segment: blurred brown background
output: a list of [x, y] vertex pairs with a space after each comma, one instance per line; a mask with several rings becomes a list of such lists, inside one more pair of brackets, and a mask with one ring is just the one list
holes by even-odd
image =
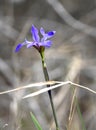
[[[53, 44], [51, 48], [45, 50], [46, 60], [51, 81], [52, 80], [65, 81], [70, 80], [72, 81], [90, 88], [96, 91], [96, 73], [96, 26], [96, 0], [0, 0], [0, 91], [3, 91], [36, 82], [44, 81], [42, 67], [39, 54], [34, 48], [26, 49], [24, 46], [19, 53], [14, 53], [14, 50], [17, 44], [23, 42], [25, 38], [31, 39], [30, 29], [32, 24], [39, 28], [42, 26], [47, 31], [56, 30], [56, 35], [52, 38]], [[47, 93], [42, 94], [32, 98], [22, 100], [23, 96], [38, 89], [25, 89], [21, 91], [0, 95], [0, 130], [36, 130], [30, 118], [30, 110], [34, 113], [37, 119], [38, 119], [44, 130], [54, 129], [53, 119], [49, 99]], [[56, 109], [57, 116], [59, 121], [60, 130], [66, 130], [66, 126], [68, 125], [68, 119], [73, 96], [71, 88], [70, 90], [70, 85], [66, 85], [66, 87], [61, 87], [53, 91], [54, 102]], [[75, 93], [78, 99], [84, 122], [87, 130], [96, 130], [96, 95], [93, 94], [83, 89], [79, 89], [77, 88]], [[72, 119], [71, 128], [70, 130], [81, 130], [82, 126], [76, 109], [74, 109], [74, 115]]]

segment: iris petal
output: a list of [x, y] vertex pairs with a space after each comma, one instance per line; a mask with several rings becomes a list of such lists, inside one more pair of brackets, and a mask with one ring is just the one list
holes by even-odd
[[40, 33], [44, 36], [45, 34], [45, 32], [42, 26], [40, 29]]
[[31, 30], [31, 31], [33, 38], [34, 41], [39, 42], [40, 40], [40, 38], [38, 34], [38, 30], [33, 24]]
[[44, 41], [52, 37], [53, 37], [56, 32], [57, 31], [52, 31], [45, 33], [43, 29], [42, 30], [42, 27], [40, 31], [43, 36], [44, 37], [40, 40], [43, 41]]
[[40, 43], [41, 45], [39, 46], [43, 46], [48, 48], [52, 45], [52, 41], [48, 40]]
[[27, 46], [27, 48], [29, 48], [33, 46], [34, 44], [34, 42], [30, 42]]
[[23, 45], [22, 44], [18, 44], [16, 47], [15, 52], [17, 52], [21, 49]]
[[53, 37], [56, 32], [57, 31], [51, 31], [46, 33], [46, 37], [49, 38]]
[[33, 43], [32, 41], [28, 41], [26, 38], [24, 44], [25, 42], [25, 46], [26, 45]]

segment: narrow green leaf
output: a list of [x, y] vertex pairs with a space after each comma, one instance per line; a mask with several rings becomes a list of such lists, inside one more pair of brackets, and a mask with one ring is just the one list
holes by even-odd
[[37, 129], [38, 130], [43, 130], [36, 118], [32, 113], [33, 112], [30, 112], [31, 116], [31, 118], [34, 124]]

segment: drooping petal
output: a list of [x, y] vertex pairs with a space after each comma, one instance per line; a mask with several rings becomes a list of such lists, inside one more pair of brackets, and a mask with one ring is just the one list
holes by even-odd
[[29, 48], [33, 46], [34, 44], [34, 42], [30, 42], [27, 46], [27, 48]]
[[33, 39], [35, 42], [39, 42], [40, 40], [39, 33], [38, 35], [38, 30], [33, 24], [31, 30], [31, 31]]
[[42, 42], [41, 41], [40, 46], [48, 47], [47, 48], [51, 47], [52, 43], [52, 41], [48, 40], [46, 41]]
[[15, 52], [18, 52], [22, 47], [23, 46], [21, 42], [20, 44], [17, 45], [15, 49]]
[[29, 44], [26, 38], [25, 39], [23, 43], [19, 43], [16, 47], [15, 52], [18, 52], [24, 45]]
[[24, 43], [27, 45], [34, 42], [31, 41], [27, 41], [29, 40], [25, 39]]
[[44, 34], [43, 32], [43, 39], [42, 37], [41, 41], [44, 41], [52, 37], [53, 37], [56, 32], [57, 31], [51, 31]]
[[49, 31], [51, 32], [47, 32], [46, 35], [47, 39], [53, 37], [56, 32], [57, 31]]
[[34, 42], [30, 41], [29, 42], [26, 38], [25, 40], [25, 43], [27, 47], [28, 48], [32, 47], [34, 44]]

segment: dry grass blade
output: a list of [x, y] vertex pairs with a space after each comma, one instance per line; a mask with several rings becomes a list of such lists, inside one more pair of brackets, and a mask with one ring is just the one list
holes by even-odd
[[77, 87], [82, 88], [89, 91], [90, 92], [94, 93], [95, 95], [96, 93], [96, 91], [93, 90], [89, 88], [82, 85], [77, 84], [70, 81], [69, 80], [69, 84], [73, 85]]
[[55, 89], [56, 88], [60, 87], [64, 85], [71, 84], [69, 85], [73, 85], [77, 87], [82, 88], [89, 91], [90, 92], [94, 93], [95, 95], [96, 93], [96, 91], [93, 90], [84, 86], [74, 83], [70, 81], [62, 82], [60, 82], [56, 81], [58, 82], [53, 81], [56, 83], [60, 83], [57, 85], [52, 86], [49, 88], [45, 88], [40, 90], [27, 95], [23, 97], [23, 99], [31, 97], [36, 96], [43, 93], [48, 91], [51, 90]]
[[[23, 97], [23, 99], [26, 98], [32, 97], [43, 93], [56, 88], [61, 86], [65, 84], [63, 83], [60, 83], [60, 84], [52, 86], [52, 87], [42, 89], [31, 94], [29, 94]], [[67, 82], [64, 83], [67, 84], [69, 83]]]
[[23, 86], [13, 89], [1, 92], [0, 91], [0, 95], [3, 94], [4, 94], [17, 91], [25, 89], [34, 87], [38, 87], [46, 85], [52, 85], [56, 82], [52, 81], [47, 81], [49, 82], [43, 82], [37, 83], [29, 84], [25, 86]]
[[74, 88], [73, 92], [74, 90], [72, 99], [71, 103], [69, 115], [68, 122], [68, 126], [67, 130], [70, 130], [72, 121], [74, 115], [76, 104], [75, 103], [75, 99], [77, 88]]
[[[1, 92], [0, 91], [0, 95], [8, 93], [17, 91], [25, 89], [34, 87], [38, 87], [46, 85], [50, 85], [48, 84], [53, 85], [55, 86], [51, 86], [50, 88], [45, 88], [40, 90], [27, 95], [23, 97], [24, 98], [22, 99], [31, 97], [41, 94], [50, 90], [52, 90], [56, 88], [60, 87], [64, 85], [71, 84], [69, 85], [73, 85], [77, 87], [82, 88], [89, 91], [90, 92], [94, 93], [95, 95], [96, 93], [96, 91], [93, 90], [87, 87], [74, 83], [70, 81], [63, 82], [57, 81], [47, 81], [49, 82], [45, 82], [35, 83], [24, 86], [9, 90]], [[55, 85], [54, 84], [58, 83], [59, 84]]]

